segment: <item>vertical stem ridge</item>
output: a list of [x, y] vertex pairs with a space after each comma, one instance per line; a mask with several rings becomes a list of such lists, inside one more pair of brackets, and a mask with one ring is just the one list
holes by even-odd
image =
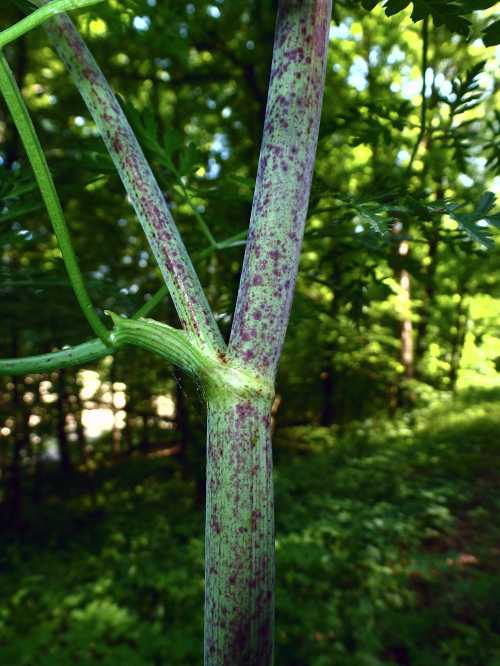
[[190, 258], [164, 198], [141, 148], [113, 92], [95, 60], [69, 18], [63, 14], [47, 22], [49, 36], [59, 55], [66, 65], [70, 74], [95, 122], [118, 171], [168, 287], [182, 326], [203, 345], [220, 352], [224, 351], [225, 345]]
[[293, 296], [314, 165], [321, 112], [327, 57], [327, 46], [332, 6], [331, 0], [280, 0], [276, 28], [271, 76], [263, 137], [248, 238], [230, 344], [230, 354], [258, 372], [274, 378], [287, 326]]
[[242, 399], [219, 396], [215, 399], [208, 397], [208, 415], [206, 537], [205, 657], [205, 666], [271, 666], [273, 657], [274, 617], [274, 530], [272, 467], [270, 425], [270, 401], [259, 398]]

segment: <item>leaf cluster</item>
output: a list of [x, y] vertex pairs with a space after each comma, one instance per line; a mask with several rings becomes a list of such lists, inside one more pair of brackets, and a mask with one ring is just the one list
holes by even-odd
[[[392, 16], [412, 5], [411, 18], [415, 23], [431, 16], [436, 26], [445, 26], [450, 32], [459, 34], [465, 37], [469, 37], [472, 23], [469, 17], [474, 11], [487, 9], [495, 5], [497, 0], [386, 0], [383, 5], [387, 16]], [[500, 42], [500, 21], [495, 21], [487, 26], [483, 33], [483, 40], [486, 46], [492, 46]], [[361, 0], [361, 4], [365, 9], [370, 10], [383, 2], [383, 0]]]

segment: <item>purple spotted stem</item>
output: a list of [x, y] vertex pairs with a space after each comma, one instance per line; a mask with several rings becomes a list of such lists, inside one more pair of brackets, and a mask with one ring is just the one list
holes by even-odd
[[[290, 312], [310, 191], [322, 105], [331, 10], [331, 0], [280, 0], [277, 20], [269, 95], [249, 235], [229, 350], [230, 362], [253, 372], [272, 386]], [[266, 396], [243, 399], [222, 390], [208, 401], [208, 440], [206, 542], [205, 664], [210, 666], [235, 665], [269, 666], [273, 658], [274, 588], [274, 523], [270, 424], [271, 402]]]
[[226, 349], [217, 325], [187, 251], [162, 193], [140, 146], [115, 95], [98, 65], [70, 19], [64, 14], [50, 20], [47, 25], [49, 36], [70, 74], [92, 116], [117, 169], [167, 285], [182, 326], [201, 346], [222, 352]]
[[274, 379], [288, 322], [297, 272], [314, 166], [322, 103], [326, 67], [328, 38], [332, 5], [331, 0], [281, 0], [279, 4], [271, 75], [264, 130], [248, 240], [230, 343], [230, 354], [258, 372]]

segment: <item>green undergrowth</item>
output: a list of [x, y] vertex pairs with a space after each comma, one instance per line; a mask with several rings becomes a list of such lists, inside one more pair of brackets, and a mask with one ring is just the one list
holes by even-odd
[[[469, 391], [455, 399], [398, 418], [352, 424], [341, 433], [333, 429], [301, 427], [276, 432], [277, 578], [277, 666], [376, 666], [394, 664], [417, 666], [500, 666], [500, 566], [498, 562], [500, 538], [500, 392]], [[203, 549], [203, 511], [196, 505], [194, 485], [182, 480], [176, 464], [168, 460], [135, 460], [98, 471], [92, 480], [76, 480], [62, 497], [55, 477], [42, 498], [25, 507], [28, 524], [18, 536], [3, 535], [0, 559], [0, 664], [39, 666], [83, 665], [186, 666], [202, 663]]]

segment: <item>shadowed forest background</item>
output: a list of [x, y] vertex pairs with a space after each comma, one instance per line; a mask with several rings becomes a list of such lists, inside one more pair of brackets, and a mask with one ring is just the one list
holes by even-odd
[[[276, 664], [287, 666], [500, 666], [500, 374], [500, 256], [498, 248], [500, 173], [499, 48], [487, 27], [494, 18], [494, 2], [479, 2], [483, 11], [413, 22], [406, 2], [388, 2], [390, 17], [377, 2], [343, 1], [335, 9], [317, 161], [297, 289], [273, 406], [276, 498], [277, 598]], [[205, 413], [196, 385], [164, 362], [132, 347], [87, 367], [19, 378], [0, 377], [0, 663], [9, 666], [68, 666], [73, 665], [188, 666], [202, 661]], [[124, 105], [175, 216], [223, 332], [229, 332], [249, 220], [266, 100], [277, 3], [260, 1], [109, 1], [76, 18], [82, 33]], [[92, 298], [104, 310], [131, 315], [161, 287], [161, 278], [110, 161], [79, 96], [40, 29], [5, 49], [45, 147]], [[0, 113], [0, 358], [44, 353], [91, 337], [71, 290], [56, 242], [12, 122], [2, 103]], [[23, 16], [12, 2], [1, 8], [1, 30]], [[165, 297], [153, 316], [176, 326], [173, 305]]]

